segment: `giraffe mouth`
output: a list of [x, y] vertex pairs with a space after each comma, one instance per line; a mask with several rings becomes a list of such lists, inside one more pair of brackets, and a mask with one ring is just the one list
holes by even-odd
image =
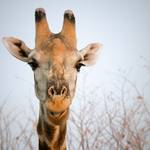
[[52, 116], [53, 117], [59, 117], [63, 115], [66, 111], [66, 110], [59, 112], [54, 112], [47, 110], [48, 115]]
[[57, 118], [61, 118], [61, 116], [63, 116], [66, 112], [68, 109], [70, 105], [70, 103], [71, 103], [69, 98], [65, 98], [65, 99], [60, 96], [56, 96], [52, 99], [54, 100], [46, 100], [46, 103], [45, 101], [44, 106], [45, 106], [48, 116], [55, 118], [53, 117]]

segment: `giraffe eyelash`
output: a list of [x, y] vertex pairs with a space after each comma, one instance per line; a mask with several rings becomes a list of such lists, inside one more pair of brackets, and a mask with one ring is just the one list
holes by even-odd
[[85, 66], [85, 64], [79, 63], [77, 63], [76, 66], [77, 72], [80, 72], [80, 68], [83, 66]]
[[36, 60], [34, 59], [32, 59], [32, 61], [27, 63], [31, 66], [32, 70], [36, 70], [39, 66]]

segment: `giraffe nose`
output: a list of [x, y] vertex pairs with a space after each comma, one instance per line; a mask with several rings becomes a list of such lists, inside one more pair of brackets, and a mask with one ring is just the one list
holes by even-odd
[[60, 88], [59, 89], [57, 88], [53, 85], [49, 87], [48, 91], [48, 95], [51, 97], [53, 97], [57, 95], [65, 97], [67, 95], [68, 91], [68, 90], [67, 86], [64, 85]]

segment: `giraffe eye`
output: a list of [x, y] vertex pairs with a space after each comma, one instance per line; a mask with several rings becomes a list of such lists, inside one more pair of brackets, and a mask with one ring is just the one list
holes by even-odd
[[38, 68], [36, 67], [40, 67], [39, 66], [36, 60], [34, 59], [32, 59], [32, 61], [27, 63], [31, 66], [32, 70], [36, 70]]
[[85, 64], [79, 63], [77, 65], [76, 63], [76, 68], [78, 72], [80, 72], [80, 68], [83, 66], [85, 66]]

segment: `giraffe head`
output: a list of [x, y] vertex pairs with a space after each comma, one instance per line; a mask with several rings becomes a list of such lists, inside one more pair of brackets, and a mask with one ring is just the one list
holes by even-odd
[[64, 20], [62, 29], [60, 33], [56, 34], [52, 33], [48, 26], [44, 9], [38, 8], [35, 12], [36, 33], [35, 40], [35, 48], [33, 49], [28, 48], [22, 40], [12, 37], [7, 37], [3, 38], [4, 43], [7, 48], [11, 54], [20, 60], [28, 63], [31, 67], [34, 73], [35, 85], [35, 89], [36, 95], [40, 102], [44, 107], [49, 114], [54, 117], [58, 116], [66, 110], [68, 109], [71, 103], [74, 96], [76, 84], [77, 74], [82, 66], [87, 66], [91, 65], [95, 63], [95, 58], [99, 50], [98, 50], [102, 46], [98, 43], [94, 43], [90, 44], [83, 49], [79, 51], [77, 50], [76, 43], [75, 18], [72, 11], [70, 10], [65, 11], [64, 16]]

